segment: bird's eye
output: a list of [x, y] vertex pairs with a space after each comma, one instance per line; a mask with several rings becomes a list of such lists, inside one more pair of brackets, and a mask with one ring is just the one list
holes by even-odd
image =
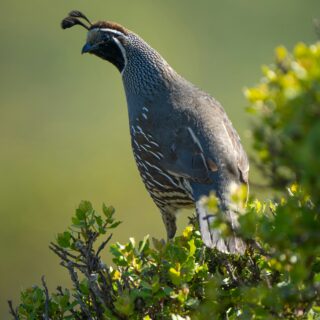
[[113, 36], [108, 33], [104, 32], [101, 32], [101, 37], [104, 41], [108, 41], [112, 39]]

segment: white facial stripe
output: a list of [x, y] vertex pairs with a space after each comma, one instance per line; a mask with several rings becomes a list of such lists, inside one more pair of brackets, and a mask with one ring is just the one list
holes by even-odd
[[122, 54], [124, 61], [124, 66], [122, 72], [121, 70], [121, 75], [123, 75], [123, 73], [126, 67], [127, 63], [127, 58], [125, 49], [122, 44], [118, 39], [114, 37], [113, 39], [114, 41], [118, 46]]
[[106, 32], [112, 33], [118, 35], [124, 36], [126, 35], [121, 32], [120, 31], [108, 28], [95, 28], [91, 30]]
[[[126, 37], [126, 35], [121, 32], [120, 31], [108, 28], [94, 28], [93, 30], [92, 28], [88, 34], [89, 35], [91, 31], [94, 32], [107, 32], [115, 35], [120, 36]], [[120, 41], [114, 36], [115, 37], [112, 37], [115, 43], [116, 43], [120, 50], [122, 54], [124, 61], [124, 67], [122, 71], [121, 72], [122, 75], [124, 71], [127, 64], [127, 58], [125, 49]]]

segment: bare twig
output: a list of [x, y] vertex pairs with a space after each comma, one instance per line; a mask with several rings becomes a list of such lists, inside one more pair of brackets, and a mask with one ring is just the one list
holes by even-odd
[[92, 284], [91, 281], [89, 281], [90, 293], [95, 312], [96, 312], [97, 319], [102, 320], [103, 320], [103, 311], [101, 306], [98, 300], [100, 300], [100, 302], [104, 303], [103, 299], [100, 297], [100, 293], [98, 288], [96, 284]]
[[56, 244], [52, 242], [51, 242], [49, 246], [50, 249], [56, 253], [56, 251], [63, 252], [64, 254], [65, 255], [69, 257], [70, 258], [74, 259], [78, 259], [78, 256], [72, 254], [66, 250], [63, 249]]
[[114, 234], [110, 234], [110, 236], [104, 241], [102, 243], [99, 247], [96, 254], [96, 257], [99, 257], [100, 252], [104, 249], [107, 244], [111, 239], [113, 235]]
[[73, 264], [64, 264], [64, 265], [68, 270], [70, 274], [71, 279], [77, 292], [76, 297], [78, 302], [80, 306], [81, 311], [86, 315], [88, 320], [93, 320], [91, 313], [88, 307], [83, 301], [82, 299], [80, 285], [77, 274], [72, 265]]
[[19, 320], [19, 317], [17, 313], [17, 310], [15, 309], [14, 308], [11, 300], [8, 301], [8, 302], [10, 313], [14, 318], [15, 320]]
[[101, 286], [104, 303], [108, 306], [106, 307], [110, 308], [112, 311], [114, 308], [113, 303], [112, 292], [113, 294], [112, 284], [111, 286], [112, 280], [108, 270], [106, 271], [109, 282], [109, 284], [108, 284], [105, 276], [101, 270], [99, 270], [98, 273], [100, 277], [101, 282]]
[[45, 277], [43, 275], [41, 279], [42, 280], [42, 284], [44, 288], [46, 300], [45, 298], [45, 307], [44, 320], [49, 320], [49, 294], [47, 286], [45, 281]]

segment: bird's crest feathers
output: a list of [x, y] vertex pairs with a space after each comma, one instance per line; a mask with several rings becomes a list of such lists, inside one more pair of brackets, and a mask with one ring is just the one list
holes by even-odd
[[125, 35], [129, 34], [128, 33], [128, 30], [121, 25], [117, 23], [109, 21], [99, 21], [90, 26], [90, 30], [95, 29], [109, 29], [121, 32], [122, 33]]
[[[125, 35], [126, 35], [130, 32], [128, 30], [119, 24], [114, 22], [108, 21], [100, 21], [93, 23], [81, 12], [77, 10], [74, 10], [69, 13], [67, 17], [63, 19], [61, 23], [61, 27], [64, 29], [70, 28], [76, 25], [79, 25], [83, 27], [88, 30], [99, 29], [109, 29], [114, 30], [120, 32]], [[87, 25], [81, 20], [85, 20], [89, 25]]]

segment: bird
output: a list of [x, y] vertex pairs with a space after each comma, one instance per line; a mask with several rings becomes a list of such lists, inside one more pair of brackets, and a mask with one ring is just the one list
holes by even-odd
[[[203, 91], [176, 72], [162, 56], [137, 34], [118, 23], [109, 21], [100, 21], [93, 23], [80, 11], [74, 9], [61, 23], [63, 30], [79, 24], [87, 30], [86, 42], [82, 49], [82, 53], [89, 53], [113, 64], [120, 71], [126, 97], [132, 148], [134, 157], [142, 179], [146, 188], [160, 212], [166, 229], [168, 240], [173, 239], [176, 233], [176, 218], [179, 210], [185, 208], [195, 208], [197, 215], [202, 239], [206, 247], [228, 254], [244, 254], [248, 245], [237, 233], [239, 226], [237, 210], [231, 204], [230, 196], [235, 187], [248, 184], [249, 163], [247, 155], [242, 146], [239, 136], [220, 103], [210, 95]], [[227, 237], [221, 235], [221, 231], [213, 226], [216, 217], [208, 210], [205, 201], [212, 193], [216, 195], [221, 210], [232, 231]]]

